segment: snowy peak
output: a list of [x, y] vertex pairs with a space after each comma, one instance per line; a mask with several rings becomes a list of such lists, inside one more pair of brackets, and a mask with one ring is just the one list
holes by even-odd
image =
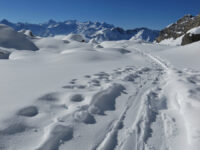
[[138, 28], [130, 30], [125, 30], [121, 28], [117, 27], [114, 26], [114, 25], [103, 22], [104, 23], [97, 22], [93, 22], [89, 21], [85, 22], [80, 22], [76, 20], [67, 20], [62, 22], [58, 22], [54, 20], [50, 20], [45, 23], [38, 24], [20, 23], [12, 23], [4, 19], [4, 20], [0, 21], [0, 23], [5, 24], [13, 28], [17, 31], [24, 30], [31, 30], [34, 35], [43, 37], [59, 35], [67, 35], [71, 33], [76, 34], [81, 34], [85, 36], [88, 40], [93, 39], [97, 41], [103, 41], [124, 40], [129, 40], [139, 32], [142, 33], [140, 37], [142, 41], [143, 40], [150, 42], [154, 41], [157, 36], [158, 36], [159, 32], [160, 31], [143, 28]]
[[[125, 40], [130, 40], [131, 38], [136, 36], [138, 40], [139, 37], [141, 41], [142, 40], [149, 42], [153, 42], [158, 35], [159, 35], [159, 31], [155, 30], [153, 30], [145, 28], [139, 28], [131, 30], [126, 30], [117, 27], [117, 28], [106, 29], [99, 31], [98, 32], [95, 36], [96, 41], [108, 41]], [[140, 33], [140, 37], [139, 35]]]

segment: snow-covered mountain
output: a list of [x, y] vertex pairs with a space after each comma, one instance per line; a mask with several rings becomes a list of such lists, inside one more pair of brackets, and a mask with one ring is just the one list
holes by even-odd
[[[84, 36], [88, 39], [92, 39], [93, 38], [97, 41], [103, 41], [124, 40], [128, 40], [135, 36], [139, 37], [142, 41], [143, 40], [151, 42], [154, 41], [157, 36], [158, 38], [159, 32], [160, 31], [156, 30], [152, 30], [147, 28], [138, 28], [130, 30], [125, 30], [123, 29], [110, 24], [97, 22], [90, 22], [92, 21], [85, 22], [81, 22], [74, 20], [70, 20], [61, 22], [57, 22], [53, 20], [49, 20], [48, 22], [40, 24], [20, 23], [16, 23], [8, 22], [10, 21], [3, 19], [5, 20], [0, 21], [0, 23], [5, 24], [13, 28], [17, 31], [24, 30], [30, 30], [32, 31], [34, 35], [43, 37], [59, 35], [64, 35], [72, 33], [85, 35]], [[140, 36], [137, 36], [139, 32]]]

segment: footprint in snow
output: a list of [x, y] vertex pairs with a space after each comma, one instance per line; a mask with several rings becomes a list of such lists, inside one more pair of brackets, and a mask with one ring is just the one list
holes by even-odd
[[45, 95], [39, 98], [39, 100], [44, 101], [54, 102], [59, 100], [59, 93], [55, 92], [50, 93], [46, 94]]
[[187, 79], [190, 83], [195, 84], [196, 84], [200, 83], [200, 75], [194, 75], [187, 78]]
[[199, 99], [200, 95], [200, 86], [194, 88], [189, 90], [190, 97], [196, 100], [200, 101]]
[[75, 94], [71, 96], [70, 99], [72, 102], [80, 102], [84, 100], [84, 97], [80, 94]]
[[84, 89], [88, 86], [84, 85], [65, 85], [67, 86], [63, 86], [62, 88], [67, 89]]
[[18, 111], [17, 115], [22, 116], [29, 117], [33, 117], [37, 115], [38, 113], [38, 108], [35, 106], [28, 106], [30, 107], [26, 107]]
[[75, 84], [77, 80], [78, 79], [72, 79], [70, 82], [70, 84]]
[[28, 129], [30, 129], [30, 127], [29, 127], [24, 123], [16, 123], [12, 124], [7, 126], [9, 127], [4, 128], [6, 129], [0, 130], [0, 137], [4, 135], [14, 135], [15, 134], [24, 132]]

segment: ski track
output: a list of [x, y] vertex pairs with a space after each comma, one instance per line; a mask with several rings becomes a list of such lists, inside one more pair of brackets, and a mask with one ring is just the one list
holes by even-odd
[[[21, 142], [20, 137], [27, 137], [27, 141], [37, 137], [38, 141], [32, 144], [33, 150], [57, 150], [66, 147], [74, 140], [84, 140], [84, 136], [90, 136], [90, 133], [77, 133], [82, 130], [82, 126], [87, 126], [93, 129], [97, 128], [94, 132], [98, 137], [89, 142], [85, 148], [83, 144], [81, 149], [102, 150], [129, 150], [131, 149], [136, 150], [153, 149], [158, 150], [163, 149], [171, 149], [170, 144], [180, 131], [178, 129], [180, 125], [176, 123], [176, 117], [172, 117], [167, 111], [169, 102], [176, 103], [169, 100], [165, 93], [165, 88], [171, 80], [175, 81], [179, 84], [178, 78], [182, 78], [186, 82], [195, 85], [189, 92], [191, 98], [197, 98], [200, 94], [200, 74], [177, 70], [160, 59], [149, 54], [142, 52], [140, 49], [134, 48], [135, 53], [142, 56], [150, 63], [152, 67], [137, 68], [133, 66], [127, 66], [123, 68], [119, 68], [110, 72], [102, 72], [92, 75], [87, 75], [84, 77], [86, 82], [81, 82], [77, 79], [74, 79], [57, 91], [51, 93], [47, 93], [38, 98], [35, 104], [22, 109], [12, 118], [12, 122], [7, 121], [7, 127], [0, 131], [0, 149], [12, 149], [10, 142], [14, 140], [14, 143]], [[173, 97], [176, 101], [177, 106], [174, 110], [178, 116], [182, 116], [181, 112], [182, 108], [180, 98]], [[171, 89], [180, 97], [182, 96], [178, 89]], [[105, 120], [104, 130], [97, 129]], [[187, 128], [186, 124], [182, 125], [187, 135]], [[75, 94], [68, 95], [69, 91]], [[113, 119], [107, 119], [110, 115]], [[185, 118], [181, 117], [185, 122]], [[25, 144], [23, 149], [26, 149]]]

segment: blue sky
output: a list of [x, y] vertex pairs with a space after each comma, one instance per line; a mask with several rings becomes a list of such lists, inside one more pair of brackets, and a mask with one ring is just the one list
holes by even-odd
[[81, 21], [97, 21], [110, 23], [120, 27], [127, 28], [144, 27], [148, 27], [154, 29], [161, 29], [186, 14], [191, 14], [196, 15], [200, 13], [200, 0], [149, 0], [0, 0], [0, 19], [4, 18], [14, 22], [29, 22], [33, 23], [44, 22], [50, 19], [53, 19], [58, 21], [62, 21], [70, 19], [75, 19]]

